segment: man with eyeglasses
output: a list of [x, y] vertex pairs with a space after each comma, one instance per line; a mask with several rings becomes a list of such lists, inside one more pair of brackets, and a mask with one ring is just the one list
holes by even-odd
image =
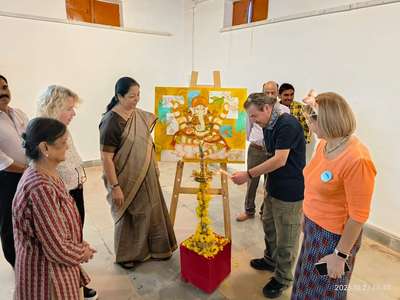
[[5, 258], [14, 269], [15, 255], [14, 239], [12, 221], [12, 204], [16, 189], [21, 177], [27, 166], [27, 161], [24, 150], [22, 146], [23, 141], [21, 135], [25, 130], [28, 122], [28, 118], [21, 110], [9, 107], [11, 96], [7, 80], [4, 76], [0, 75], [0, 232], [3, 251]]
[[274, 273], [272, 279], [263, 287], [263, 295], [268, 298], [278, 298], [282, 293], [293, 281], [292, 269], [297, 253], [302, 211], [302, 201], [304, 197], [304, 184], [303, 169], [305, 165], [305, 141], [303, 128], [296, 118], [289, 114], [280, 112], [276, 98], [269, 97], [262, 93], [254, 93], [249, 95], [244, 105], [250, 120], [263, 128], [266, 151], [272, 155], [268, 160], [254, 167], [242, 172], [237, 172], [232, 175], [232, 181], [237, 184], [243, 184], [255, 177], [268, 173], [268, 177], [264, 202], [263, 224], [265, 236], [266, 249], [262, 258], [251, 260], [250, 265], [257, 270], [266, 270]]
[[[265, 161], [268, 157], [265, 147], [264, 142], [263, 130], [257, 123], [251, 122], [247, 117], [247, 138], [250, 144], [249, 143], [247, 158], [247, 167], [248, 169], [258, 165]], [[247, 185], [247, 190], [245, 198], [245, 211], [241, 213], [236, 217], [236, 221], [241, 222], [254, 217], [256, 211], [255, 202], [256, 194], [260, 179], [260, 175], [250, 180]], [[274, 81], [269, 81], [263, 84], [263, 92], [266, 96], [277, 98], [279, 85]], [[277, 104], [282, 113], [290, 113], [290, 109], [283, 105]], [[260, 215], [262, 215], [263, 206], [260, 207]], [[266, 175], [264, 175], [264, 182], [266, 179]]]

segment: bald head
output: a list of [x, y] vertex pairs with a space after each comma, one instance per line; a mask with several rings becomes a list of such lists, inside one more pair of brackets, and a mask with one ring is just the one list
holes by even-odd
[[263, 84], [263, 93], [268, 96], [276, 98], [278, 94], [278, 89], [279, 85], [274, 81], [269, 81]]

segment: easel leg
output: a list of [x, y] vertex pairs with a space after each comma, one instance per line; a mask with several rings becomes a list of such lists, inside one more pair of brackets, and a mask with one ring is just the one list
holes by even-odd
[[220, 71], [213, 71], [213, 75], [214, 87], [221, 87], [221, 82]]
[[170, 217], [172, 225], [173, 227], [174, 225], [176, 214], [178, 201], [181, 184], [182, 179], [184, 162], [182, 161], [178, 161], [177, 163], [176, 174], [174, 184], [172, 197], [170, 205]]
[[[230, 210], [229, 203], [228, 182], [228, 179], [226, 173], [225, 174], [221, 173], [221, 186], [223, 205], [224, 221], [225, 237], [226, 237], [230, 240], [232, 240], [231, 229]], [[220, 163], [220, 167], [226, 172], [227, 172], [227, 163]]]
[[197, 85], [198, 77], [198, 73], [197, 71], [193, 71], [191, 72], [191, 76], [190, 85], [188, 86], [195, 87]]

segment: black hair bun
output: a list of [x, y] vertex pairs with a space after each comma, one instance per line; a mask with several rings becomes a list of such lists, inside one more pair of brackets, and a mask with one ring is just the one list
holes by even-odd
[[25, 150], [25, 153], [28, 158], [36, 160], [40, 157], [40, 153], [38, 145], [35, 145], [31, 142], [27, 140], [27, 136], [25, 132], [21, 134], [21, 136], [23, 140], [22, 145]]

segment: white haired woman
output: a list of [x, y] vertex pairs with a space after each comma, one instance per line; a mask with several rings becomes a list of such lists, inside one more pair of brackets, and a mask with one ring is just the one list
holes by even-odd
[[[58, 85], [50, 85], [41, 96], [38, 103], [38, 116], [56, 119], [64, 124], [68, 126], [76, 114], [75, 109], [76, 105], [80, 102], [78, 95], [69, 89]], [[71, 134], [67, 130], [67, 137], [68, 149], [66, 152], [65, 160], [58, 165], [57, 169], [68, 191], [75, 201], [77, 207], [80, 215], [81, 222], [83, 227], [85, 215], [83, 188], [83, 184], [86, 180], [86, 175], [83, 167], [81, 158], [77, 151], [73, 142]], [[85, 299], [89, 300], [97, 299], [97, 295], [96, 291], [87, 287], [84, 287], [84, 295]]]

